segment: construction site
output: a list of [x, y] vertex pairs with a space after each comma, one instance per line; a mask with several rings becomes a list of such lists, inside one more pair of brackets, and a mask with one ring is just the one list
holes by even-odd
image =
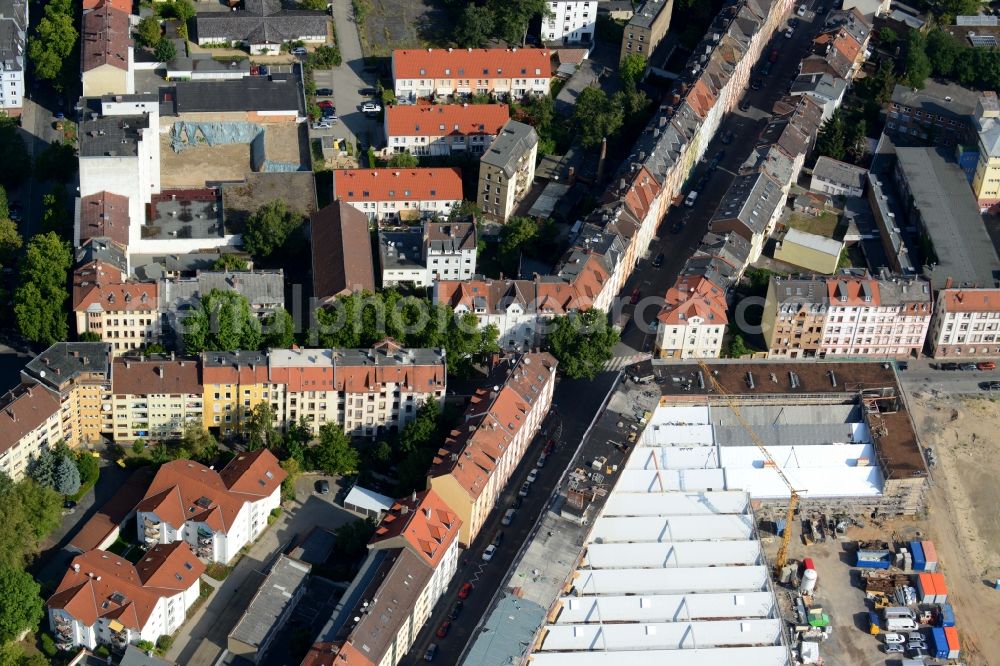
[[543, 518], [542, 528], [568, 546], [579, 544], [580, 555], [565, 573], [545, 560], [545, 543], [530, 544], [524, 557], [536, 579], [558, 593], [546, 595], [512, 586], [509, 591], [548, 610], [529, 651], [531, 664], [658, 664], [675, 658], [686, 664], [916, 664], [983, 663], [980, 637], [967, 633], [962, 600], [948, 590], [959, 562], [945, 542], [939, 559], [927, 527], [928, 502], [934, 497], [923, 449], [893, 366], [879, 363], [711, 363], [632, 365], [592, 430], [552, 512]]

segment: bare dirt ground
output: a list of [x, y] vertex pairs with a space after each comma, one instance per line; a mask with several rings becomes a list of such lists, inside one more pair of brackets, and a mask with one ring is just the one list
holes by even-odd
[[445, 22], [445, 12], [432, 0], [365, 0], [368, 10], [359, 34], [366, 56], [385, 56], [391, 54], [393, 49], [404, 48], [418, 48], [423, 47], [427, 39], [438, 37], [434, 33], [442, 27]]
[[242, 181], [250, 171], [250, 146], [246, 144], [237, 144], [216, 146], [198, 145], [176, 153], [171, 149], [169, 133], [160, 136], [161, 188], [181, 188], [204, 187], [207, 181]]
[[991, 588], [1000, 574], [1000, 484], [1000, 448], [995, 437], [1000, 430], [1000, 403], [984, 398], [949, 399], [915, 397], [910, 400], [913, 419], [923, 444], [934, 448], [939, 463], [932, 473], [933, 482], [928, 499], [929, 513], [926, 530], [935, 543], [949, 589], [949, 600], [954, 605], [964, 661], [971, 666], [1000, 663], [1000, 633], [997, 629], [1000, 612], [1000, 592]]
[[292, 123], [273, 123], [264, 125], [265, 131], [265, 151], [266, 159], [275, 162], [308, 164], [307, 135], [308, 130], [304, 124]]

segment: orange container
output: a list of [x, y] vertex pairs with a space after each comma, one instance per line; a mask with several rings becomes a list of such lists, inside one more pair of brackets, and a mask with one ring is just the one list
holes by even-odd
[[944, 630], [945, 636], [947, 640], [949, 654], [948, 659], [958, 659], [960, 654], [960, 648], [957, 629], [954, 627], [945, 627]]
[[933, 577], [933, 581], [936, 597], [936, 603], [945, 603], [947, 600], [948, 590], [943, 573], [928, 574]]

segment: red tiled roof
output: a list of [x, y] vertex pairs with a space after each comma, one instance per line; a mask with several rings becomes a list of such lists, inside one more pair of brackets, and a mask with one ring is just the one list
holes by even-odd
[[82, 60], [82, 71], [87, 72], [100, 66], [109, 65], [124, 70], [128, 70], [128, 52], [133, 43], [130, 34], [130, 13], [117, 8], [110, 4], [104, 4], [96, 9], [83, 15], [81, 36]]
[[119, 395], [137, 395], [153, 393], [164, 394], [202, 394], [203, 390], [199, 375], [199, 363], [193, 359], [151, 359], [141, 360], [133, 358], [114, 359], [112, 370], [112, 393]]
[[96, 272], [93, 276], [98, 281], [92, 282], [87, 279], [87, 273], [80, 274], [80, 270], [90, 270], [85, 267], [74, 272], [74, 311], [84, 311], [92, 308], [105, 312], [155, 312], [158, 308], [158, 284], [154, 282], [144, 283], [106, 281], [101, 279], [102, 275]]
[[197, 462], [186, 460], [175, 460], [161, 466], [146, 492], [144, 499], [137, 505], [137, 511], [155, 513], [159, 519], [178, 529], [188, 520], [207, 523], [213, 530], [228, 532], [241, 508], [247, 500], [229, 491], [219, 473]]
[[20, 385], [0, 398], [0, 449], [1, 454], [14, 447], [20, 439], [43, 423], [60, 409], [60, 400], [49, 391], [39, 386]]
[[700, 276], [696, 278], [682, 277], [668, 290], [665, 299], [665, 305], [658, 315], [659, 323], [669, 325], [686, 325], [694, 317], [699, 317], [708, 325], [726, 325], [728, 321], [725, 293], [706, 277]]
[[262, 449], [251, 453], [240, 453], [221, 470], [220, 475], [230, 492], [259, 497], [269, 497], [288, 475], [280, 466], [278, 459], [268, 449]]
[[438, 200], [445, 201], [460, 201], [463, 197], [461, 169], [457, 168], [425, 168], [397, 169], [387, 168], [385, 169], [369, 169], [335, 170], [334, 175], [334, 198], [349, 202], [410, 201]]
[[366, 215], [344, 201], [337, 201], [313, 213], [310, 222], [313, 281], [313, 295], [319, 299], [327, 299], [356, 291], [375, 291], [375, 283], [371, 244], [368, 232], [368, 220]]
[[84, 12], [95, 9], [104, 5], [109, 5], [119, 10], [130, 14], [133, 8], [133, 4], [131, 0], [82, 0], [82, 8]]
[[[864, 305], [877, 308], [880, 304], [879, 285], [877, 280], [870, 278], [862, 278], [843, 276], [826, 279], [827, 292], [831, 305]], [[866, 300], [862, 287], [866, 287], [871, 300]], [[846, 294], [846, 299], [841, 298]]]
[[88, 239], [96, 237], [106, 237], [123, 246], [127, 247], [129, 243], [129, 214], [127, 197], [107, 192], [101, 192], [81, 198], [80, 215], [80, 240], [81, 244]]
[[454, 49], [393, 50], [393, 75], [397, 79], [460, 79], [529, 78], [552, 78], [551, 53], [545, 49], [522, 48]]
[[948, 312], [1000, 312], [1000, 289], [946, 289], [939, 292], [938, 298], [942, 305], [943, 311]]
[[166, 590], [184, 590], [197, 583], [198, 579], [205, 569], [205, 565], [199, 560], [185, 541], [177, 541], [170, 544], [157, 545], [148, 552], [135, 566], [144, 586]]
[[380, 522], [370, 542], [370, 546], [402, 537], [410, 549], [430, 566], [436, 568], [447, 549], [457, 536], [461, 522], [459, 518], [433, 490], [427, 490], [420, 493], [415, 493], [409, 498], [397, 500]]
[[509, 107], [505, 104], [470, 105], [466, 104], [444, 104], [434, 105], [422, 104], [418, 105], [390, 106], [385, 109], [385, 125], [388, 136], [429, 136], [438, 137], [454, 135], [488, 135], [495, 136], [509, 119]]

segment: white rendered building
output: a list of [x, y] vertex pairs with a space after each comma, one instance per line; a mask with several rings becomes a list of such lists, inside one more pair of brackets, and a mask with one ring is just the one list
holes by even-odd
[[548, 42], [562, 41], [564, 43], [589, 43], [593, 40], [596, 28], [598, 0], [553, 0], [548, 3], [550, 14], [542, 20], [541, 32], [543, 41]]

